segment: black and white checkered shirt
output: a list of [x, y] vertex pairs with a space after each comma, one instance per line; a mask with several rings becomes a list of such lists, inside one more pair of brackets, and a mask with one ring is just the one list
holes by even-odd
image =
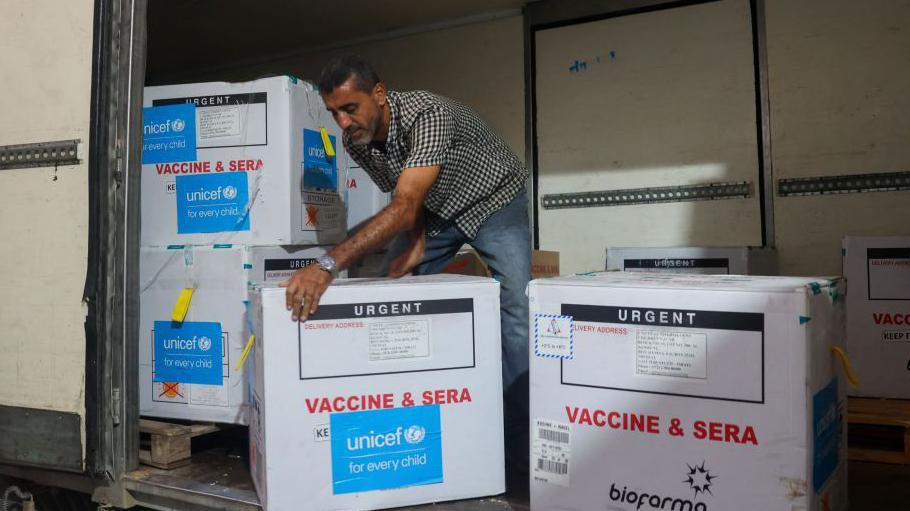
[[453, 224], [472, 240], [482, 223], [492, 214], [510, 203], [524, 188], [528, 172], [514, 152], [470, 109], [450, 99], [424, 91], [402, 92], [389, 91], [387, 95], [391, 114], [389, 131], [384, 150], [374, 144], [354, 146], [346, 135], [343, 144], [355, 161], [366, 171], [381, 190], [388, 192], [394, 189], [402, 172], [405, 168], [440, 166], [440, 172], [424, 202], [427, 212], [427, 236], [434, 236]]

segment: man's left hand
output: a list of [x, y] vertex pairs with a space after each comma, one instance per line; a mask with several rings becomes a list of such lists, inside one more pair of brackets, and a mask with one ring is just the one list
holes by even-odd
[[317, 310], [320, 298], [333, 279], [332, 275], [317, 265], [312, 265], [297, 271], [285, 282], [280, 285], [286, 288], [286, 305], [288, 310], [292, 311], [292, 321], [304, 321]]

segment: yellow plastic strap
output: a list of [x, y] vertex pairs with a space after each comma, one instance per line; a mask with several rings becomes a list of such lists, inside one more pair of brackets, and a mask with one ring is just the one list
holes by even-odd
[[851, 385], [855, 386], [859, 386], [859, 380], [854, 371], [846, 353], [841, 347], [836, 346], [831, 348], [831, 350], [838, 358], [842, 364], [848, 380]]
[[326, 155], [329, 157], [334, 157], [336, 153], [332, 145], [331, 140], [327, 131], [323, 126], [320, 131]]
[[235, 371], [239, 371], [242, 367], [249, 354], [250, 351], [254, 343], [255, 337], [253, 333], [249, 338], [249, 339], [242, 351], [239, 361], [235, 367]]
[[193, 288], [183, 288], [173, 308], [171, 320], [175, 322], [183, 322], [189, 309], [192, 297], [195, 289]]

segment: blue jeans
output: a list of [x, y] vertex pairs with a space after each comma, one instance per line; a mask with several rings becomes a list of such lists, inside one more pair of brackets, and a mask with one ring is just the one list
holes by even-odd
[[[412, 271], [416, 276], [441, 273], [465, 242], [473, 247], [487, 264], [494, 278], [500, 282], [500, 299], [503, 385], [505, 404], [506, 457], [510, 460], [526, 467], [528, 456], [527, 436], [528, 422], [529, 313], [526, 288], [530, 278], [530, 261], [531, 249], [526, 192], [522, 192], [505, 207], [491, 215], [481, 226], [475, 238], [471, 240], [453, 225], [436, 236], [427, 239], [423, 261]], [[407, 238], [403, 235], [392, 249], [392, 253], [400, 253]]]

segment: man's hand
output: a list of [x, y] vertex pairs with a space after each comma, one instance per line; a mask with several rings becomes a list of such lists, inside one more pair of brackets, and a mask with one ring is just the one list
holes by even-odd
[[288, 280], [280, 285], [286, 288], [286, 305], [288, 310], [292, 311], [292, 321], [304, 321], [312, 314], [316, 312], [321, 297], [333, 279], [332, 275], [317, 265], [312, 265], [295, 272]]
[[395, 278], [399, 278], [410, 272], [416, 266], [423, 260], [426, 241], [422, 228], [419, 234], [411, 236], [410, 242], [405, 251], [392, 260], [389, 267], [389, 277]]

